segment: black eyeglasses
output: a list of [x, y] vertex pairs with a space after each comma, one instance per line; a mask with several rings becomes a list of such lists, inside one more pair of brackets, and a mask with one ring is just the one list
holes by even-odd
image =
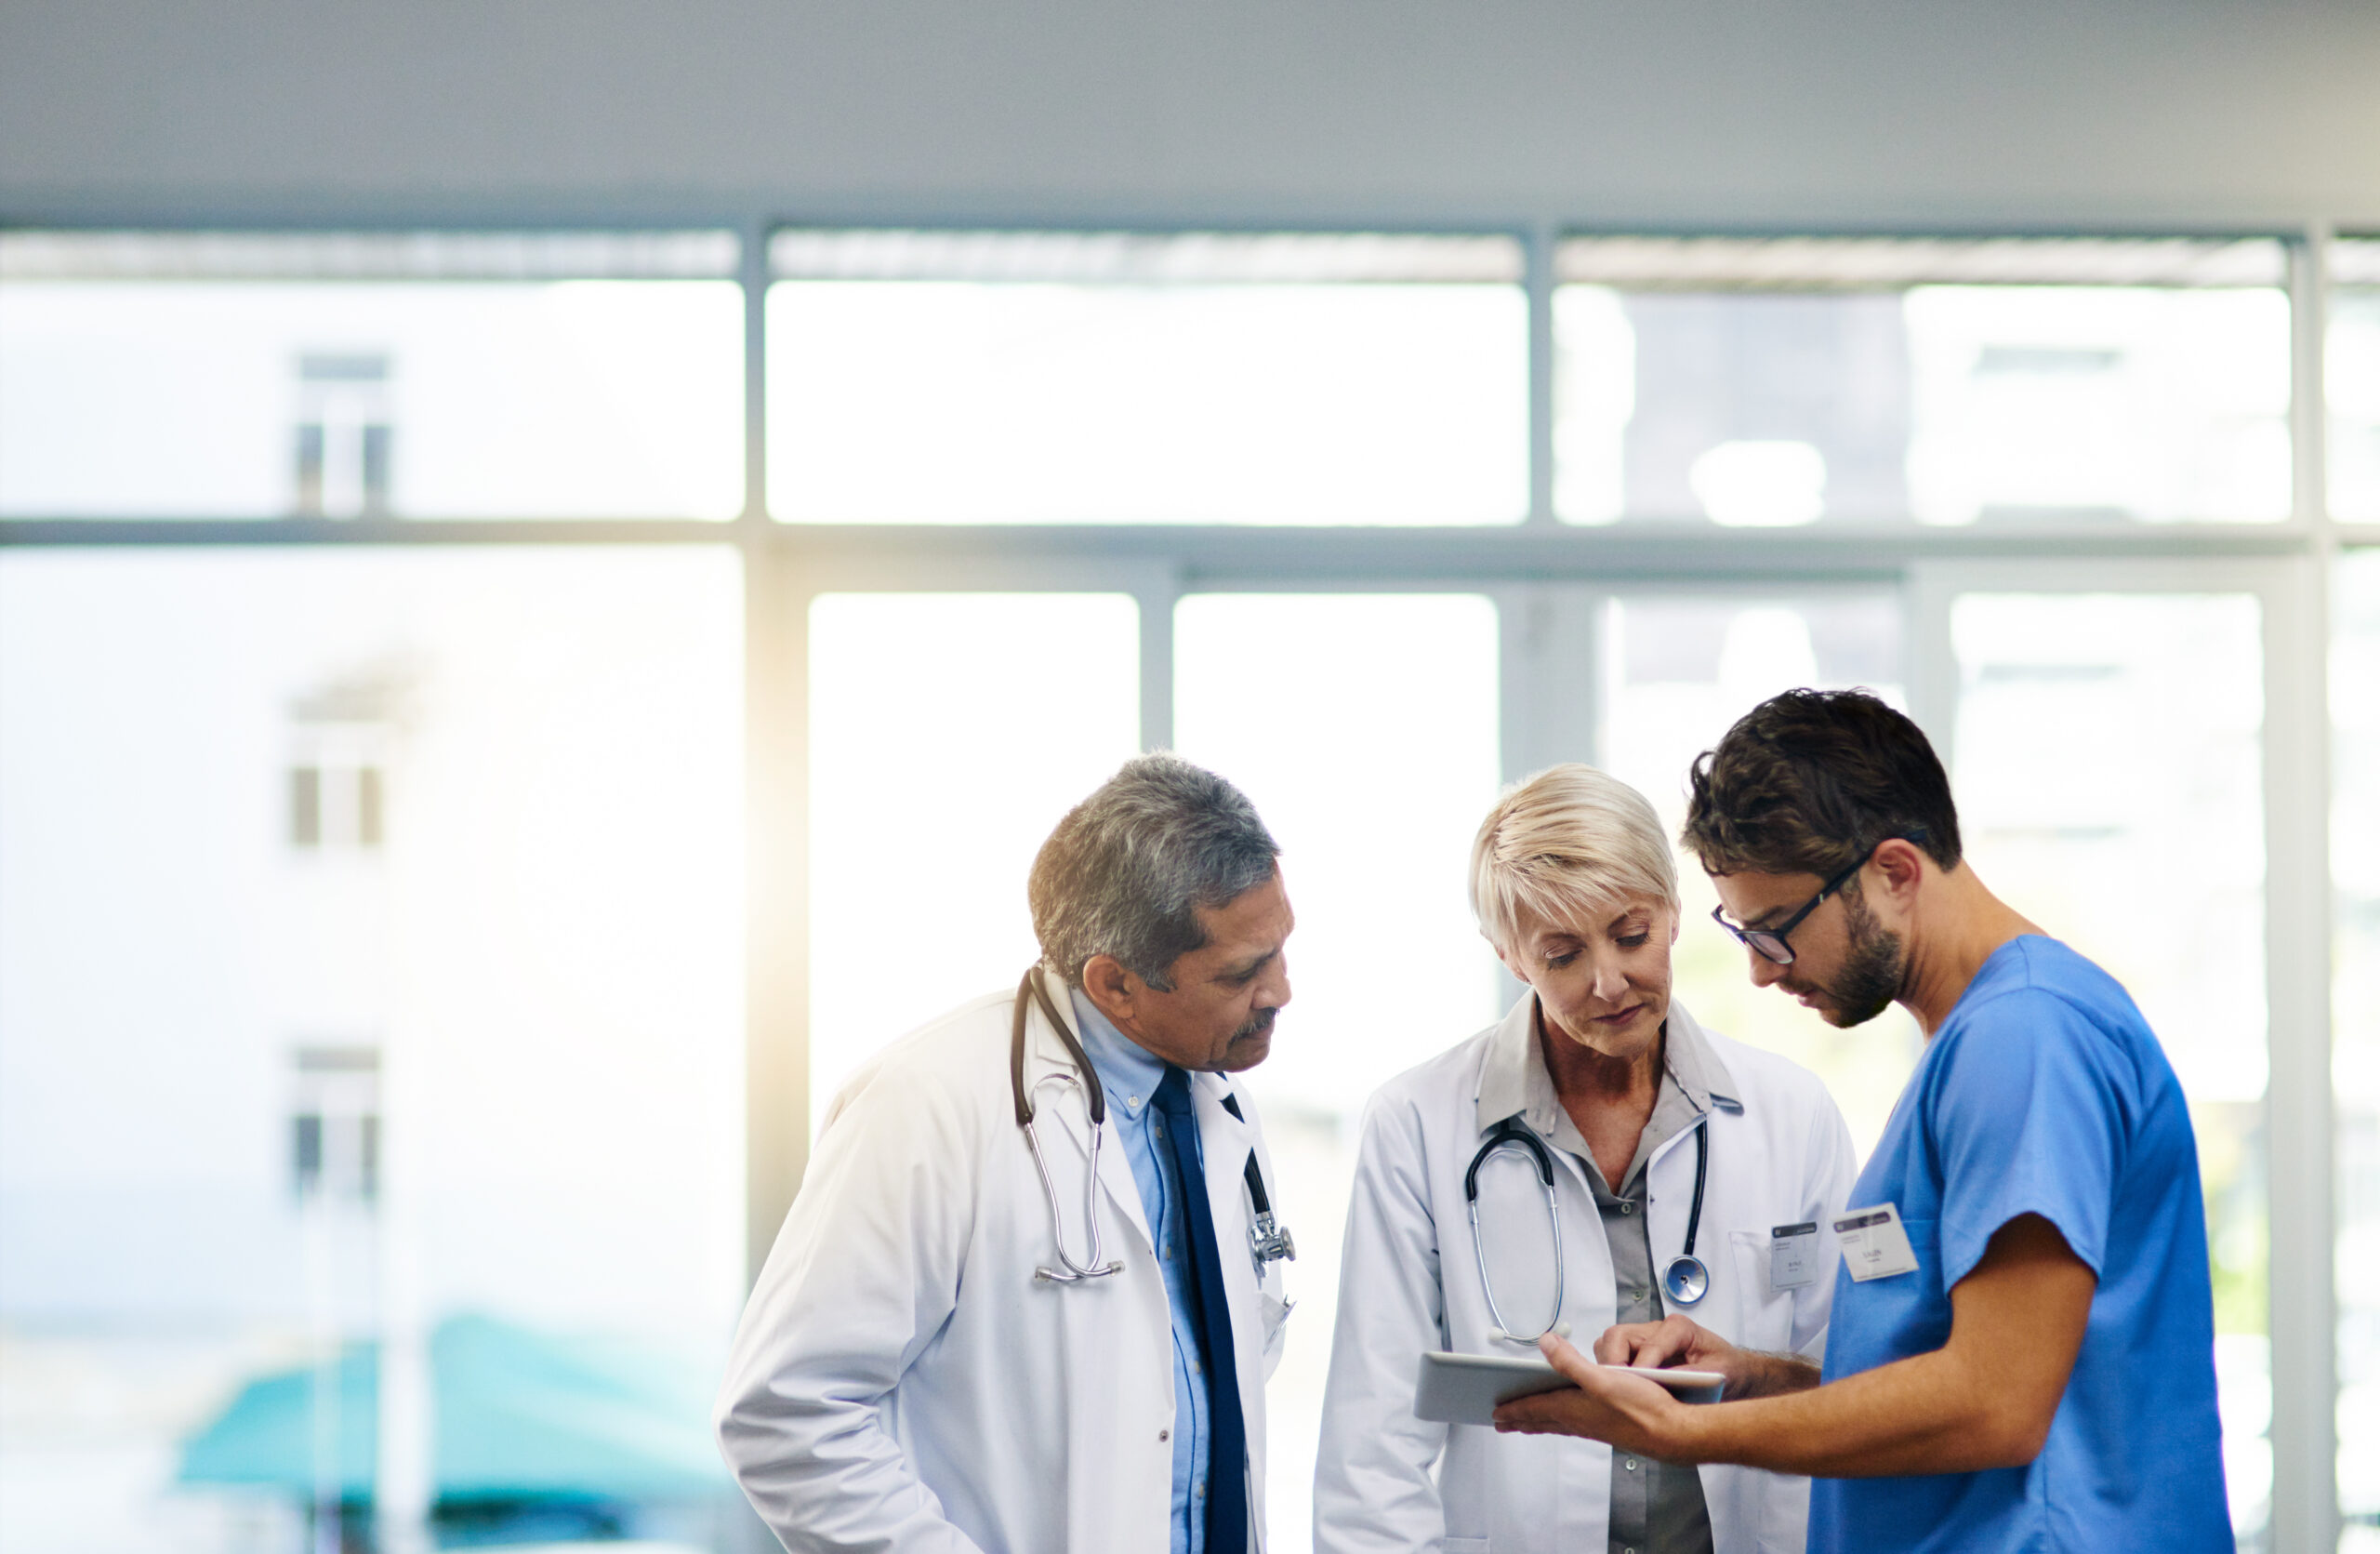
[[1881, 841], [1823, 883], [1816, 896], [1776, 928], [1744, 928], [1726, 920], [1723, 908], [1713, 908], [1712, 919], [1753, 951], [1777, 964], [1791, 964], [1795, 957], [1787, 936], [1871, 859]]

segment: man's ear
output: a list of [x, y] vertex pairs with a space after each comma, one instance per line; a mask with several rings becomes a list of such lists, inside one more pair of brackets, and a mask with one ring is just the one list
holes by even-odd
[[1871, 861], [1879, 872], [1884, 892], [1897, 903], [1905, 905], [1912, 898], [1923, 880], [1926, 857], [1917, 846], [1905, 839], [1894, 838], [1880, 843]]
[[1144, 982], [1114, 957], [1103, 954], [1091, 957], [1083, 967], [1083, 989], [1096, 1008], [1120, 1030], [1127, 1030], [1136, 1016], [1138, 1000], [1146, 990]]

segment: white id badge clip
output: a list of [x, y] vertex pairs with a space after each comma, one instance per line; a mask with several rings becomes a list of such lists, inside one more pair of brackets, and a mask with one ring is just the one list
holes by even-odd
[[1831, 1220], [1847, 1270], [1855, 1281], [1861, 1282], [1915, 1271], [1919, 1266], [1895, 1205], [1887, 1204], [1854, 1211]]
[[1814, 1221], [1772, 1228], [1770, 1275], [1771, 1291], [1782, 1291], [1811, 1286], [1817, 1280], [1818, 1226]]

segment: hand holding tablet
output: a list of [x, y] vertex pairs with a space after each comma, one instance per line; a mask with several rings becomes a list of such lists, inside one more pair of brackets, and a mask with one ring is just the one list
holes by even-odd
[[[1417, 1417], [1438, 1422], [1489, 1425], [1499, 1402], [1575, 1386], [1543, 1360], [1427, 1351], [1421, 1356], [1415, 1407]], [[1606, 1368], [1644, 1376], [1672, 1389], [1684, 1401], [1694, 1402], [1717, 1401], [1726, 1381], [1720, 1373], [1687, 1369], [1613, 1366]]]

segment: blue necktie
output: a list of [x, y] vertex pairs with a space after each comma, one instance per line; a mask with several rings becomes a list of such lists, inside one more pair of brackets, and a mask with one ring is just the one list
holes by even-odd
[[1246, 1496], [1246, 1441], [1228, 1302], [1204, 1175], [1198, 1153], [1196, 1118], [1185, 1071], [1170, 1065], [1152, 1102], [1166, 1120], [1165, 1136], [1177, 1163], [1196, 1277], [1195, 1308], [1210, 1409], [1209, 1485], [1206, 1499], [1205, 1554], [1245, 1554], [1248, 1514]]

